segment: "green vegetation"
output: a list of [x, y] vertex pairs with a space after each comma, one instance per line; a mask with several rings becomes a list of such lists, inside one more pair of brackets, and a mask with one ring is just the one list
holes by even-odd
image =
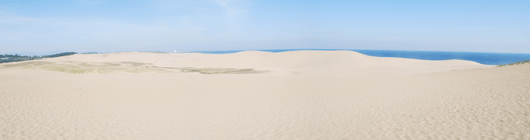
[[[17, 54], [11, 55], [13, 54], [3, 54], [5, 55], [0, 54], [0, 63], [18, 62], [22, 61], [35, 60], [46, 58], [50, 58], [66, 56], [70, 55], [77, 54], [76, 52], [62, 52], [64, 53], [52, 54], [54, 55], [36, 56], [37, 55], [31, 56], [25, 56]], [[85, 52], [83, 53], [80, 54], [104, 54], [106, 53], [90, 52]], [[153, 51], [147, 51], [145, 52], [154, 53], [165, 53], [167, 52]]]
[[49, 65], [44, 65], [40, 67], [43, 69], [54, 71], [70, 73], [77, 74], [81, 74], [86, 73], [91, 71], [91, 69], [89, 69], [73, 65], [61, 64], [47, 64]]
[[143, 73], [147, 72], [162, 73], [189, 73], [196, 72], [202, 74], [247, 74], [267, 72], [268, 71], [259, 71], [251, 69], [220, 68], [195, 68], [187, 67], [183, 68], [167, 67], [159, 67], [152, 65], [154, 64], [147, 63], [131, 62], [125, 61], [117, 63], [101, 62], [80, 62], [67, 62], [57, 63], [45, 61], [30, 61], [26, 62], [12, 63], [0, 65], [0, 68], [10, 68], [33, 69], [40, 69], [45, 70], [62, 72], [76, 74], [96, 73], [105, 74], [120, 72], [131, 73]]
[[503, 65], [498, 65], [498, 67], [507, 66], [517, 65], [521, 64], [530, 63], [530, 60], [522, 60], [520, 61], [519, 61], [507, 64]]
[[170, 71], [159, 68], [153, 66], [149, 66], [149, 64], [137, 63], [133, 65], [128, 65], [131, 64], [126, 62], [124, 63], [85, 63], [87, 62], [79, 63], [58, 63], [42, 61], [32, 61], [28, 62], [24, 62], [9, 64], [0, 65], [0, 68], [11, 68], [34, 69], [39, 69], [77, 74], [94, 73], [99, 73], [104, 74], [120, 72], [133, 73], [148, 72], [165, 73]]
[[31, 62], [24, 62], [9, 64], [0, 65], [0, 67], [5, 68], [32, 68], [36, 66], [40, 66], [49, 64], [53, 64], [52, 62], [38, 61], [33, 61]]
[[38, 56], [22, 56], [17, 54], [13, 55], [8, 54], [2, 55], [0, 55], [0, 63], [18, 62], [21, 61], [33, 60], [47, 58], [51, 58], [65, 56], [76, 54], [76, 52], [62, 52], [64, 53], [52, 54], [54, 55]]
[[[45, 58], [49, 58], [65, 56], [76, 54], [78, 54], [74, 52], [66, 52], [57, 54], [44, 56], [31, 56], [9, 55], [0, 55], [0, 63], [7, 63], [9, 64], [4, 64], [0, 65], [0, 68], [10, 68], [33, 69], [37, 69], [54, 71], [70, 73], [74, 74], [97, 73], [105, 74], [112, 73], [120, 72], [133, 73], [150, 72], [161, 73], [174, 73], [172, 72], [181, 73], [191, 73], [196, 72], [202, 74], [243, 74], [262, 73], [268, 71], [259, 71], [251, 69], [220, 68], [196, 68], [186, 67], [182, 68], [168, 67], [157, 67], [152, 64], [148, 63], [131, 62], [125, 61], [116, 63], [102, 62], [58, 62], [58, 63], [46, 61], [37, 61], [19, 62], [19, 61], [35, 60]], [[84, 54], [105, 54], [103, 53], [91, 52], [81, 53]], [[148, 52], [151, 53], [167, 53], [165, 52]], [[9, 63], [7, 62], [17, 62], [19, 63]]]

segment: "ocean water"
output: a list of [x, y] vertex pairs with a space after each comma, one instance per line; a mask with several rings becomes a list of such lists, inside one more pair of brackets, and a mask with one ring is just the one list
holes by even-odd
[[[361, 53], [367, 55], [371, 56], [384, 57], [393, 57], [406, 58], [426, 60], [447, 60], [456, 59], [473, 61], [479, 63], [487, 65], [498, 65], [507, 64], [518, 61], [525, 60], [530, 60], [530, 54], [504, 53], [490, 53], [468, 52], [453, 52], [431, 51], [409, 51], [387, 50], [348, 50]], [[340, 49], [279, 49], [277, 50], [257, 50], [255, 51], [276, 52], [281, 52], [303, 50], [313, 50], [336, 51]], [[245, 50], [229, 50], [225, 51], [195, 51], [199, 53], [216, 54], [223, 54], [240, 52]]]

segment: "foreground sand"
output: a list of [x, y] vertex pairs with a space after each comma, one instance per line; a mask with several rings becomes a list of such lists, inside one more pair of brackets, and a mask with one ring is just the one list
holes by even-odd
[[[320, 51], [298, 51], [281, 53], [249, 52], [222, 55], [190, 54], [121, 53], [114, 54], [80, 55], [41, 60], [31, 62], [51, 62], [38, 67], [33, 64], [21, 66], [0, 68], [0, 139], [266, 139], [415, 139], [530, 139], [530, 64], [502, 67], [495, 67], [462, 60], [430, 61], [395, 58], [378, 58], [347, 51], [324, 52]], [[249, 68], [266, 71], [252, 74], [212, 74], [184, 73], [177, 70], [182, 67], [205, 68]], [[57, 69], [55, 64], [80, 66], [76, 69], [89, 69], [73, 75], [69, 70]], [[131, 68], [130, 62], [142, 63], [141, 68]], [[115, 66], [114, 69], [101, 71], [102, 67]]]

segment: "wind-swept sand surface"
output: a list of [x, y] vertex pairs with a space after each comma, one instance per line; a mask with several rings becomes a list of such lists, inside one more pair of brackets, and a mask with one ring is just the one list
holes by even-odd
[[5, 64], [0, 64], [0, 139], [172, 139], [262, 139], [267, 140], [282, 139], [437, 139], [530, 139], [530, 64], [501, 67], [490, 66], [462, 60], [432, 61], [397, 58], [380, 58], [349, 51], [300, 51], [273, 53], [248, 51], [232, 54], [173, 54], [141, 53], [81, 54], [57, 58]]

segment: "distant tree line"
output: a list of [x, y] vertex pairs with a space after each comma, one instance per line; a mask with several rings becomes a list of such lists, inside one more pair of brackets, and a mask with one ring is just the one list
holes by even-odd
[[65, 56], [76, 54], [78, 54], [75, 52], [62, 52], [64, 53], [52, 54], [54, 55], [36, 56], [37, 55], [31, 56], [22, 56], [17, 54], [13, 55], [7, 54], [1, 55], [0, 53], [0, 63], [16, 62], [23, 61], [39, 59], [47, 58], [51, 58]]

